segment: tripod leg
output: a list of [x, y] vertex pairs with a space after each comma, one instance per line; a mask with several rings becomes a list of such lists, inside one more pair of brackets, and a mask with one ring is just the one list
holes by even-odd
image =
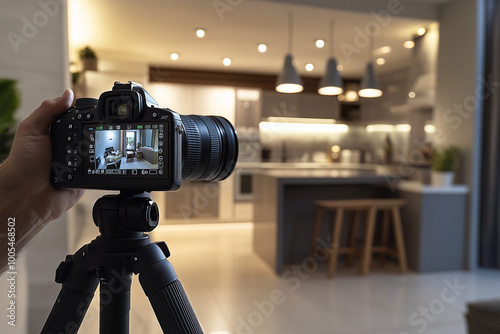
[[99, 281], [96, 276], [95, 272], [88, 271], [83, 263], [82, 252], [87, 248], [83, 247], [73, 257], [68, 256], [65, 261], [61, 263], [56, 272], [56, 282], [63, 283], [61, 290], [41, 332], [42, 334], [57, 333], [77, 333], [90, 304]]
[[167, 259], [163, 258], [164, 259], [140, 271], [139, 280], [143, 289], [148, 297], [162, 329], [164, 333], [186, 334], [203, 333], [203, 332], [192, 307], [182, 285], [178, 279], [173, 267]]
[[114, 270], [112, 271], [110, 279], [106, 282], [101, 281], [100, 288], [100, 333], [127, 334], [129, 333], [129, 322], [130, 298], [132, 275], [130, 274], [121, 274]]

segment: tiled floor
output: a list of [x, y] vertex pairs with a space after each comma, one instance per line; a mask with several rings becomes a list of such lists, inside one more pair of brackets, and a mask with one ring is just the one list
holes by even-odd
[[[450, 272], [419, 275], [414, 273], [402, 275], [388, 267], [385, 271], [374, 269], [367, 277], [360, 277], [351, 269], [342, 269], [334, 279], [326, 279], [326, 265], [321, 263], [309, 273], [303, 268], [291, 268], [279, 277], [258, 257], [252, 251], [252, 232], [250, 224], [239, 224], [223, 228], [213, 225], [199, 226], [195, 228], [161, 227], [153, 233], [154, 240], [165, 240], [169, 246], [172, 254], [170, 259], [191, 300], [205, 333], [214, 334], [286, 333], [291, 334], [355, 333], [360, 334], [411, 334], [416, 333], [439, 334], [466, 334], [464, 315], [467, 301], [500, 298], [500, 271]], [[132, 298], [131, 333], [162, 333], [152, 309], [135, 277]], [[94, 300], [79, 333], [97, 333], [97, 300]]]

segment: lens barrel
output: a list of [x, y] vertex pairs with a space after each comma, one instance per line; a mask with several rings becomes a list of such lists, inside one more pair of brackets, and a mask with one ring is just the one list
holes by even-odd
[[219, 181], [228, 177], [234, 169], [237, 160], [238, 152], [238, 141], [235, 129], [227, 119], [217, 116], [181, 115], [181, 119], [185, 129], [183, 137], [182, 148], [183, 163], [182, 176], [182, 180], [201, 181]]

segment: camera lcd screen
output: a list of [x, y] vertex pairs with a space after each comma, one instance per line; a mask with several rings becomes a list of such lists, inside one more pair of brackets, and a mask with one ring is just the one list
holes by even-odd
[[146, 124], [123, 124], [125, 125], [91, 126], [87, 128], [87, 135], [90, 141], [88, 166], [86, 171], [88, 175], [122, 175], [129, 176], [162, 175], [164, 171], [163, 168], [163, 124], [157, 124], [150, 125]]

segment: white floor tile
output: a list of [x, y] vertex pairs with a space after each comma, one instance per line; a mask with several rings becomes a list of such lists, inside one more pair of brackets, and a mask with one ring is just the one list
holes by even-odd
[[[466, 334], [465, 311], [468, 302], [500, 297], [500, 271], [454, 272], [400, 275], [391, 265], [383, 270], [375, 268], [367, 277], [358, 276], [355, 269], [341, 269], [332, 280], [326, 277], [326, 264], [321, 264], [312, 272], [290, 270], [278, 277], [252, 250], [252, 228], [206, 229], [166, 229], [152, 233], [155, 240], [166, 240], [172, 254], [170, 259], [185, 289], [206, 334], [273, 334], [277, 333], [298, 334], [331, 334], [412, 334], [416, 333], [437, 334]], [[139, 284], [135, 278], [132, 296], [131, 333], [162, 333], [152, 309]], [[97, 333], [97, 304], [94, 300], [92, 319], [86, 321], [80, 333]]]

